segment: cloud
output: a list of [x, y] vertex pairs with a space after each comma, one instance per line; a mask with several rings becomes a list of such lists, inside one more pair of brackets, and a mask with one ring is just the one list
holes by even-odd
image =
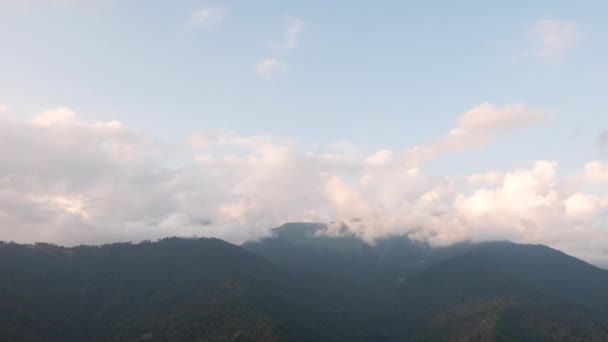
[[[198, 133], [174, 145], [159, 142], [115, 121], [97, 122], [83, 121], [73, 110], [62, 108], [40, 113], [27, 122], [0, 116], [0, 239], [24, 242], [42, 241], [71, 244], [150, 239], [176, 235], [216, 236], [237, 243], [269, 234], [271, 228], [290, 221], [346, 222], [350, 231], [369, 241], [392, 234], [404, 234], [435, 245], [446, 245], [463, 241], [510, 240], [526, 243], [544, 243], [593, 262], [607, 264], [608, 256], [603, 253], [608, 242], [608, 233], [602, 225], [608, 212], [608, 198], [605, 194], [585, 192], [585, 184], [608, 180], [608, 165], [592, 161], [577, 174], [559, 177], [557, 161], [540, 161], [511, 170], [500, 170], [461, 177], [431, 175], [422, 168], [399, 164], [399, 154], [386, 149], [368, 155], [352, 143], [344, 142], [312, 152], [301, 149], [296, 143], [267, 136], [244, 136], [233, 133]], [[469, 134], [486, 136], [534, 122], [523, 107], [481, 105], [463, 115], [456, 126]], [[589, 182], [569, 184], [570, 177], [581, 177]], [[479, 113], [493, 113], [492, 119]]]
[[546, 62], [552, 62], [559, 61], [565, 58], [570, 51], [579, 43], [582, 36], [579, 30], [577, 23], [573, 21], [560, 19], [540, 19], [533, 24], [527, 33], [529, 40], [532, 45], [531, 52], [539, 61]]
[[267, 79], [272, 79], [275, 74], [285, 70], [286, 66], [283, 62], [272, 58], [269, 58], [259, 61], [256, 67], [256, 74], [262, 78]]
[[366, 158], [365, 161], [367, 164], [374, 165], [382, 165], [387, 163], [391, 161], [393, 157], [393, 152], [389, 150], [381, 150]]
[[60, 109], [46, 111], [33, 118], [30, 122], [34, 125], [41, 126], [46, 126], [64, 123], [72, 122], [75, 118], [75, 113], [71, 110], [67, 108], [58, 108]]
[[586, 164], [585, 169], [585, 173], [584, 177], [587, 182], [593, 184], [604, 183], [608, 183], [608, 164], [600, 161], [593, 161]]
[[301, 33], [304, 27], [303, 23], [300, 19], [292, 17], [287, 17], [287, 29], [284, 34], [284, 40], [282, 44], [284, 48], [292, 49], [298, 46], [298, 40]]
[[482, 103], [465, 113], [460, 117], [456, 126], [447, 135], [428, 146], [412, 148], [403, 155], [403, 161], [411, 168], [445, 155], [479, 147], [491, 141], [502, 133], [515, 129], [535, 124], [544, 119], [545, 115], [542, 111], [529, 108], [521, 104], [498, 107], [489, 103]]
[[483, 103], [470, 110], [460, 117], [457, 129], [467, 132], [482, 132], [488, 134], [492, 134], [498, 131], [521, 127], [538, 122], [544, 116], [541, 112], [532, 110], [521, 104], [507, 106], [500, 108], [488, 103]]
[[474, 174], [466, 178], [467, 182], [471, 185], [477, 186], [482, 185], [493, 185], [500, 184], [504, 178], [504, 174], [500, 172], [490, 172], [486, 173]]
[[199, 28], [210, 29], [217, 27], [225, 18], [228, 13], [228, 10], [224, 8], [210, 7], [204, 7], [195, 9], [191, 13], [188, 21], [186, 24], [186, 28], [191, 29]]
[[[283, 41], [279, 44], [274, 43], [270, 45], [278, 46], [284, 49], [293, 49], [297, 47], [299, 37], [304, 27], [303, 23], [300, 19], [293, 17], [287, 17], [287, 28], [283, 35]], [[286, 65], [284, 62], [274, 58], [268, 58], [258, 62], [256, 68], [257, 75], [265, 79], [271, 79], [273, 75], [286, 69]]]
[[5, 105], [1, 105], [0, 103], [0, 119], [4, 118], [8, 118], [9, 114], [9, 107]]

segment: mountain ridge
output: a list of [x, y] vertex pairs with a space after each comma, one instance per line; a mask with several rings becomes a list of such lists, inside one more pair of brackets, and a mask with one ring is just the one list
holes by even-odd
[[218, 239], [170, 238], [153, 242], [108, 244], [100, 246], [61, 247], [49, 244], [24, 245], [0, 242], [0, 260], [11, 260], [0, 264], [0, 340], [23, 341], [126, 341], [339, 341], [411, 340], [440, 341], [563, 340], [600, 341], [608, 339], [608, 272], [561, 252], [542, 245], [523, 245], [506, 242], [472, 243], [436, 248], [399, 236], [379, 240], [371, 246], [352, 236], [328, 236], [316, 234], [320, 226], [301, 223], [276, 228], [271, 237], [237, 246]]

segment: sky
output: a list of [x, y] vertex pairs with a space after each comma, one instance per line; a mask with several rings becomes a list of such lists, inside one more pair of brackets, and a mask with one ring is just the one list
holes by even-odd
[[608, 23], [604, 20], [608, 5], [605, 1], [472, 1], [296, 2], [274, 1], [0, 0], [0, 240], [23, 242], [43, 241], [69, 245], [141, 240], [176, 235], [215, 236], [236, 243], [268, 235], [271, 228], [290, 221], [344, 222], [365, 241], [399, 233], [439, 246], [465, 241], [511, 240], [516, 242], [547, 244], [596, 264], [608, 265], [608, 104], [605, 93], [608, 70]]

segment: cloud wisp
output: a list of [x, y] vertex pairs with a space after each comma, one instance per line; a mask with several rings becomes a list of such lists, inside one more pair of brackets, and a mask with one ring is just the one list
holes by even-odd
[[[283, 50], [295, 49], [299, 44], [299, 39], [304, 27], [302, 20], [294, 17], [286, 17], [287, 27], [283, 35], [283, 41], [278, 44], [271, 44]], [[267, 80], [272, 79], [273, 75], [286, 69], [286, 63], [276, 58], [267, 58], [258, 62], [256, 66], [256, 74], [260, 77]]]
[[285, 63], [279, 60], [271, 58], [266, 59], [262, 60], [257, 64], [256, 69], [256, 74], [260, 77], [268, 80], [272, 79], [274, 75], [287, 69]]
[[186, 21], [185, 28], [188, 29], [212, 29], [216, 27], [222, 23], [228, 14], [228, 10], [226, 8], [214, 7], [202, 7], [196, 9], [191, 12], [187, 22]]
[[[176, 235], [216, 236], [236, 243], [267, 235], [270, 228], [289, 221], [344, 222], [351, 231], [367, 241], [393, 234], [402, 234], [437, 245], [447, 245], [463, 241], [509, 240], [526, 243], [544, 243], [593, 262], [608, 263], [608, 256], [603, 253], [608, 242], [608, 233], [602, 225], [602, 219], [608, 212], [608, 196], [585, 192], [586, 184], [608, 184], [608, 164], [591, 160], [578, 174], [565, 178], [558, 177], [559, 162], [541, 160], [515, 169], [468, 175], [433, 175], [426, 172], [421, 162], [429, 158], [417, 158], [417, 165], [400, 162], [402, 153], [385, 149], [369, 154], [351, 144], [338, 144], [321, 152], [306, 151], [297, 145], [266, 136], [242, 136], [233, 133], [215, 134], [196, 134], [175, 145], [163, 144], [117, 122], [90, 122], [81, 120], [75, 112], [62, 108], [41, 113], [26, 121], [11, 119], [10, 115], [0, 116], [0, 213], [0, 239], [22, 242], [42, 241], [71, 244], [150, 239]], [[467, 133], [451, 133], [429, 147], [433, 158], [489, 142], [495, 134], [536, 122], [538, 113], [522, 105], [499, 107], [489, 104], [482, 104], [462, 115], [455, 129]]]
[[535, 124], [544, 119], [546, 115], [543, 111], [529, 108], [521, 104], [499, 107], [489, 103], [483, 103], [468, 111], [460, 117], [456, 126], [446, 135], [429, 146], [419, 147], [408, 150], [403, 157], [403, 161], [410, 167], [415, 167], [426, 162], [440, 157], [444, 155], [476, 148], [490, 142], [501, 134], [511, 130]]
[[284, 39], [282, 46], [285, 48], [292, 49], [297, 47], [300, 34], [302, 33], [304, 27], [303, 23], [300, 19], [293, 17], [289, 17], [285, 20], [287, 20], [287, 28], [283, 35]]
[[581, 33], [576, 22], [570, 20], [545, 18], [536, 21], [530, 28], [527, 33], [528, 38], [532, 46], [530, 52], [538, 60], [542, 62], [558, 62], [564, 59], [579, 43], [582, 37]]

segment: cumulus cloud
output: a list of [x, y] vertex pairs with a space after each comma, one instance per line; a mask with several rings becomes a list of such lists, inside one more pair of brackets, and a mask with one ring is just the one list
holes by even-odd
[[374, 165], [382, 165], [387, 163], [391, 161], [393, 157], [393, 152], [389, 150], [381, 150], [364, 159], [367, 164]]
[[485, 173], [480, 173], [471, 175], [467, 177], [467, 182], [471, 185], [477, 186], [478, 185], [494, 185], [498, 184], [502, 182], [504, 178], [504, 174], [500, 172], [489, 172]]
[[256, 67], [256, 74], [262, 78], [267, 79], [272, 79], [275, 74], [285, 70], [286, 66], [283, 62], [272, 58], [269, 58], [259, 61]]
[[75, 113], [71, 110], [67, 108], [58, 108], [60, 109], [46, 111], [33, 118], [31, 121], [32, 124], [38, 126], [46, 126], [64, 123], [69, 123], [75, 119]]
[[[295, 143], [266, 136], [241, 136], [234, 133], [196, 134], [176, 145], [163, 144], [117, 122], [90, 122], [79, 119], [76, 113], [66, 108], [42, 112], [26, 122], [0, 117], [0, 210], [0, 239], [23, 242], [44, 241], [66, 244], [152, 239], [174, 235], [216, 236], [236, 243], [268, 234], [270, 228], [289, 221], [345, 222], [351, 231], [367, 241], [393, 234], [402, 234], [437, 245], [446, 245], [467, 240], [478, 241], [505, 239], [527, 243], [544, 243], [594, 262], [608, 262], [608, 257], [602, 252], [608, 244], [608, 233], [602, 225], [608, 211], [608, 197], [584, 192], [584, 184], [565, 185], [569, 179], [558, 177], [558, 162], [541, 161], [513, 170], [488, 172], [462, 177], [430, 175], [423, 168], [394, 162], [399, 156], [387, 149], [368, 155], [351, 143], [343, 142], [315, 152], [303, 150]], [[476, 137], [534, 122], [522, 107], [497, 107], [482, 105], [462, 116], [457, 126]], [[599, 162], [590, 162], [578, 175], [589, 181], [604, 181], [608, 168]], [[490, 119], [480, 113], [495, 113]]]
[[447, 135], [428, 146], [412, 148], [404, 154], [404, 162], [411, 166], [415, 166], [451, 153], [472, 149], [484, 145], [502, 133], [518, 128], [528, 126], [537, 123], [546, 116], [542, 111], [531, 109], [521, 104], [499, 107], [489, 103], [482, 103], [463, 114], [459, 119], [457, 125]]
[[585, 169], [585, 179], [588, 183], [595, 184], [604, 183], [608, 183], [608, 163], [604, 163], [600, 161], [593, 161], [586, 164]]
[[532, 25], [528, 32], [528, 36], [532, 45], [532, 53], [539, 61], [546, 62], [558, 61], [564, 58], [579, 42], [582, 36], [577, 25], [574, 21], [559, 19], [551, 19], [545, 18], [537, 21]]
[[201, 7], [203, 8], [198, 8], [192, 11], [188, 20], [186, 24], [186, 28], [191, 29], [199, 28], [210, 29], [215, 27], [221, 23], [225, 18], [229, 11], [225, 8], [213, 7]]

